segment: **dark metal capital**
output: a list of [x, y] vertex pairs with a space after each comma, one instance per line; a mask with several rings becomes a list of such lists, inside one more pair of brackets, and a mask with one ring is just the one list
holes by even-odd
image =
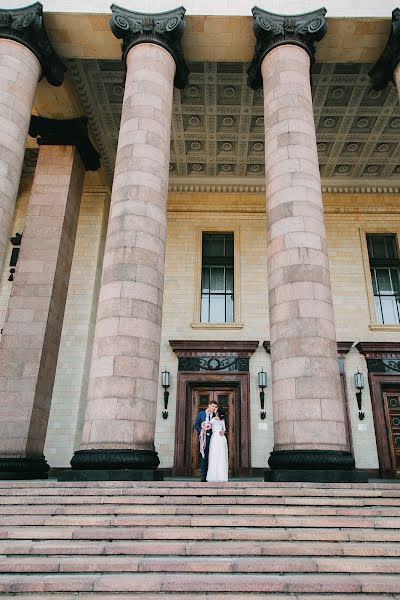
[[39, 2], [29, 6], [18, 9], [0, 9], [0, 38], [6, 38], [17, 42], [27, 47], [37, 58], [40, 62], [43, 74], [51, 85], [60, 86], [63, 82], [66, 68], [54, 50], [49, 40], [45, 27], [43, 19], [43, 5]]
[[386, 87], [389, 82], [393, 80], [394, 72], [400, 61], [400, 8], [395, 8], [392, 13], [392, 22], [389, 37], [387, 43], [383, 52], [378, 60], [369, 72], [369, 76], [371, 81], [372, 87], [376, 90], [380, 90]]
[[298, 15], [288, 16], [271, 13], [254, 6], [252, 10], [253, 16], [253, 29], [256, 41], [253, 59], [248, 70], [248, 84], [253, 89], [259, 89], [262, 85], [261, 64], [266, 55], [274, 48], [281, 45], [290, 44], [302, 47], [309, 54], [312, 64], [315, 59], [315, 43], [323, 39], [327, 31], [327, 25], [325, 19], [326, 9], [322, 8], [315, 11]]
[[84, 164], [86, 170], [95, 171], [99, 169], [100, 165], [100, 155], [92, 144], [89, 138], [87, 128], [88, 119], [84, 116], [73, 119], [58, 120], [32, 115], [29, 130], [29, 135], [37, 140], [38, 145], [67, 145], [76, 146]]
[[185, 61], [181, 41], [184, 28], [184, 15], [186, 10], [182, 7], [166, 12], [155, 14], [149, 14], [130, 11], [113, 4], [111, 8], [113, 15], [110, 22], [110, 28], [115, 37], [122, 40], [122, 57], [125, 62], [129, 50], [134, 46], [141, 43], [152, 43], [161, 46], [171, 54], [176, 64], [176, 70], [174, 84], [177, 88], [182, 89], [187, 85], [189, 71]]

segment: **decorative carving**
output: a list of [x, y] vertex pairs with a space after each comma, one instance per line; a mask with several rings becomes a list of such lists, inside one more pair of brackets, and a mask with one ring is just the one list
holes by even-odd
[[256, 42], [253, 59], [248, 70], [248, 83], [252, 89], [256, 90], [262, 86], [261, 64], [266, 55], [275, 47], [285, 44], [293, 44], [302, 47], [309, 55], [312, 63], [314, 62], [315, 52], [315, 42], [322, 40], [328, 28], [325, 19], [326, 9], [322, 8], [312, 12], [291, 16], [280, 15], [268, 12], [254, 6], [252, 10], [253, 16], [253, 30], [256, 37]]
[[367, 359], [368, 372], [379, 373], [400, 373], [400, 358], [398, 359]]
[[270, 456], [268, 463], [271, 469], [286, 469], [323, 470], [353, 470], [355, 467], [355, 460], [350, 452], [318, 450], [289, 450], [287, 451], [273, 451]]
[[38, 138], [36, 142], [40, 145], [71, 145], [76, 147], [87, 170], [95, 171], [99, 169], [100, 165], [100, 155], [92, 144], [89, 138], [87, 128], [88, 119], [84, 116], [78, 118], [61, 120], [51, 119], [32, 115], [29, 130], [29, 135], [34, 138]]
[[400, 359], [400, 342], [360, 342], [356, 344], [356, 347], [360, 353], [364, 355], [368, 359]]
[[73, 470], [124, 470], [128, 469], [139, 470], [156, 470], [160, 462], [156, 451], [146, 450], [119, 449], [115, 450], [101, 449], [79, 450], [75, 452], [70, 462]]
[[392, 13], [392, 25], [387, 43], [383, 52], [378, 60], [369, 72], [369, 76], [374, 90], [381, 90], [386, 87], [389, 81], [393, 80], [394, 72], [400, 61], [400, 8], [395, 8]]
[[141, 43], [153, 43], [165, 48], [172, 56], [176, 64], [176, 70], [174, 84], [178, 89], [182, 89], [187, 85], [189, 71], [185, 61], [181, 43], [181, 39], [184, 29], [184, 19], [185, 9], [182, 7], [166, 12], [155, 14], [148, 14], [130, 11], [113, 4], [111, 8], [113, 15], [110, 22], [110, 28], [115, 37], [122, 40], [122, 57], [125, 62], [129, 50], [134, 46]]
[[249, 358], [240, 358], [234, 357], [218, 358], [214, 356], [212, 357], [180, 357], [178, 360], [178, 371], [193, 371], [197, 372], [201, 371], [222, 372], [249, 372]]
[[37, 58], [41, 65], [43, 73], [50, 84], [56, 86], [60, 86], [63, 82], [66, 68], [52, 47], [46, 31], [43, 19], [43, 5], [39, 2], [29, 6], [18, 9], [0, 9], [0, 38], [5, 38], [13, 40], [27, 47]]

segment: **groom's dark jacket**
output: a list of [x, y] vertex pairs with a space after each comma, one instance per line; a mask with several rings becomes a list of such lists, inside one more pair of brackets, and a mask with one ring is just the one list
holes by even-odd
[[[194, 426], [194, 427], [200, 436], [202, 422], [203, 423], [207, 418], [206, 411], [204, 410], [205, 411], [200, 411], [197, 416]], [[212, 429], [209, 429], [206, 433], [206, 443], [208, 443], [212, 433]], [[214, 414], [215, 413], [211, 413], [211, 418], [213, 418]]]

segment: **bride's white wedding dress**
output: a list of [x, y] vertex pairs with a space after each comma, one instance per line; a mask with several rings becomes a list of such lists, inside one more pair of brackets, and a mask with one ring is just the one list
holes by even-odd
[[211, 420], [212, 430], [212, 434], [209, 449], [208, 462], [207, 481], [211, 481], [215, 482], [220, 481], [228, 481], [228, 450], [226, 436], [224, 435], [220, 435], [220, 431], [225, 432], [226, 429], [224, 420], [219, 420], [214, 418]]

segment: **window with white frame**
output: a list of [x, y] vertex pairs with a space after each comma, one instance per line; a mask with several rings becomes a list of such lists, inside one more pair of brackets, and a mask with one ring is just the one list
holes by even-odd
[[209, 233], [203, 232], [202, 237], [201, 307], [200, 321], [204, 323], [233, 323], [234, 319], [234, 237], [233, 233]]
[[370, 267], [377, 324], [400, 324], [400, 262], [396, 235], [392, 234], [367, 234], [367, 242], [369, 262]]

